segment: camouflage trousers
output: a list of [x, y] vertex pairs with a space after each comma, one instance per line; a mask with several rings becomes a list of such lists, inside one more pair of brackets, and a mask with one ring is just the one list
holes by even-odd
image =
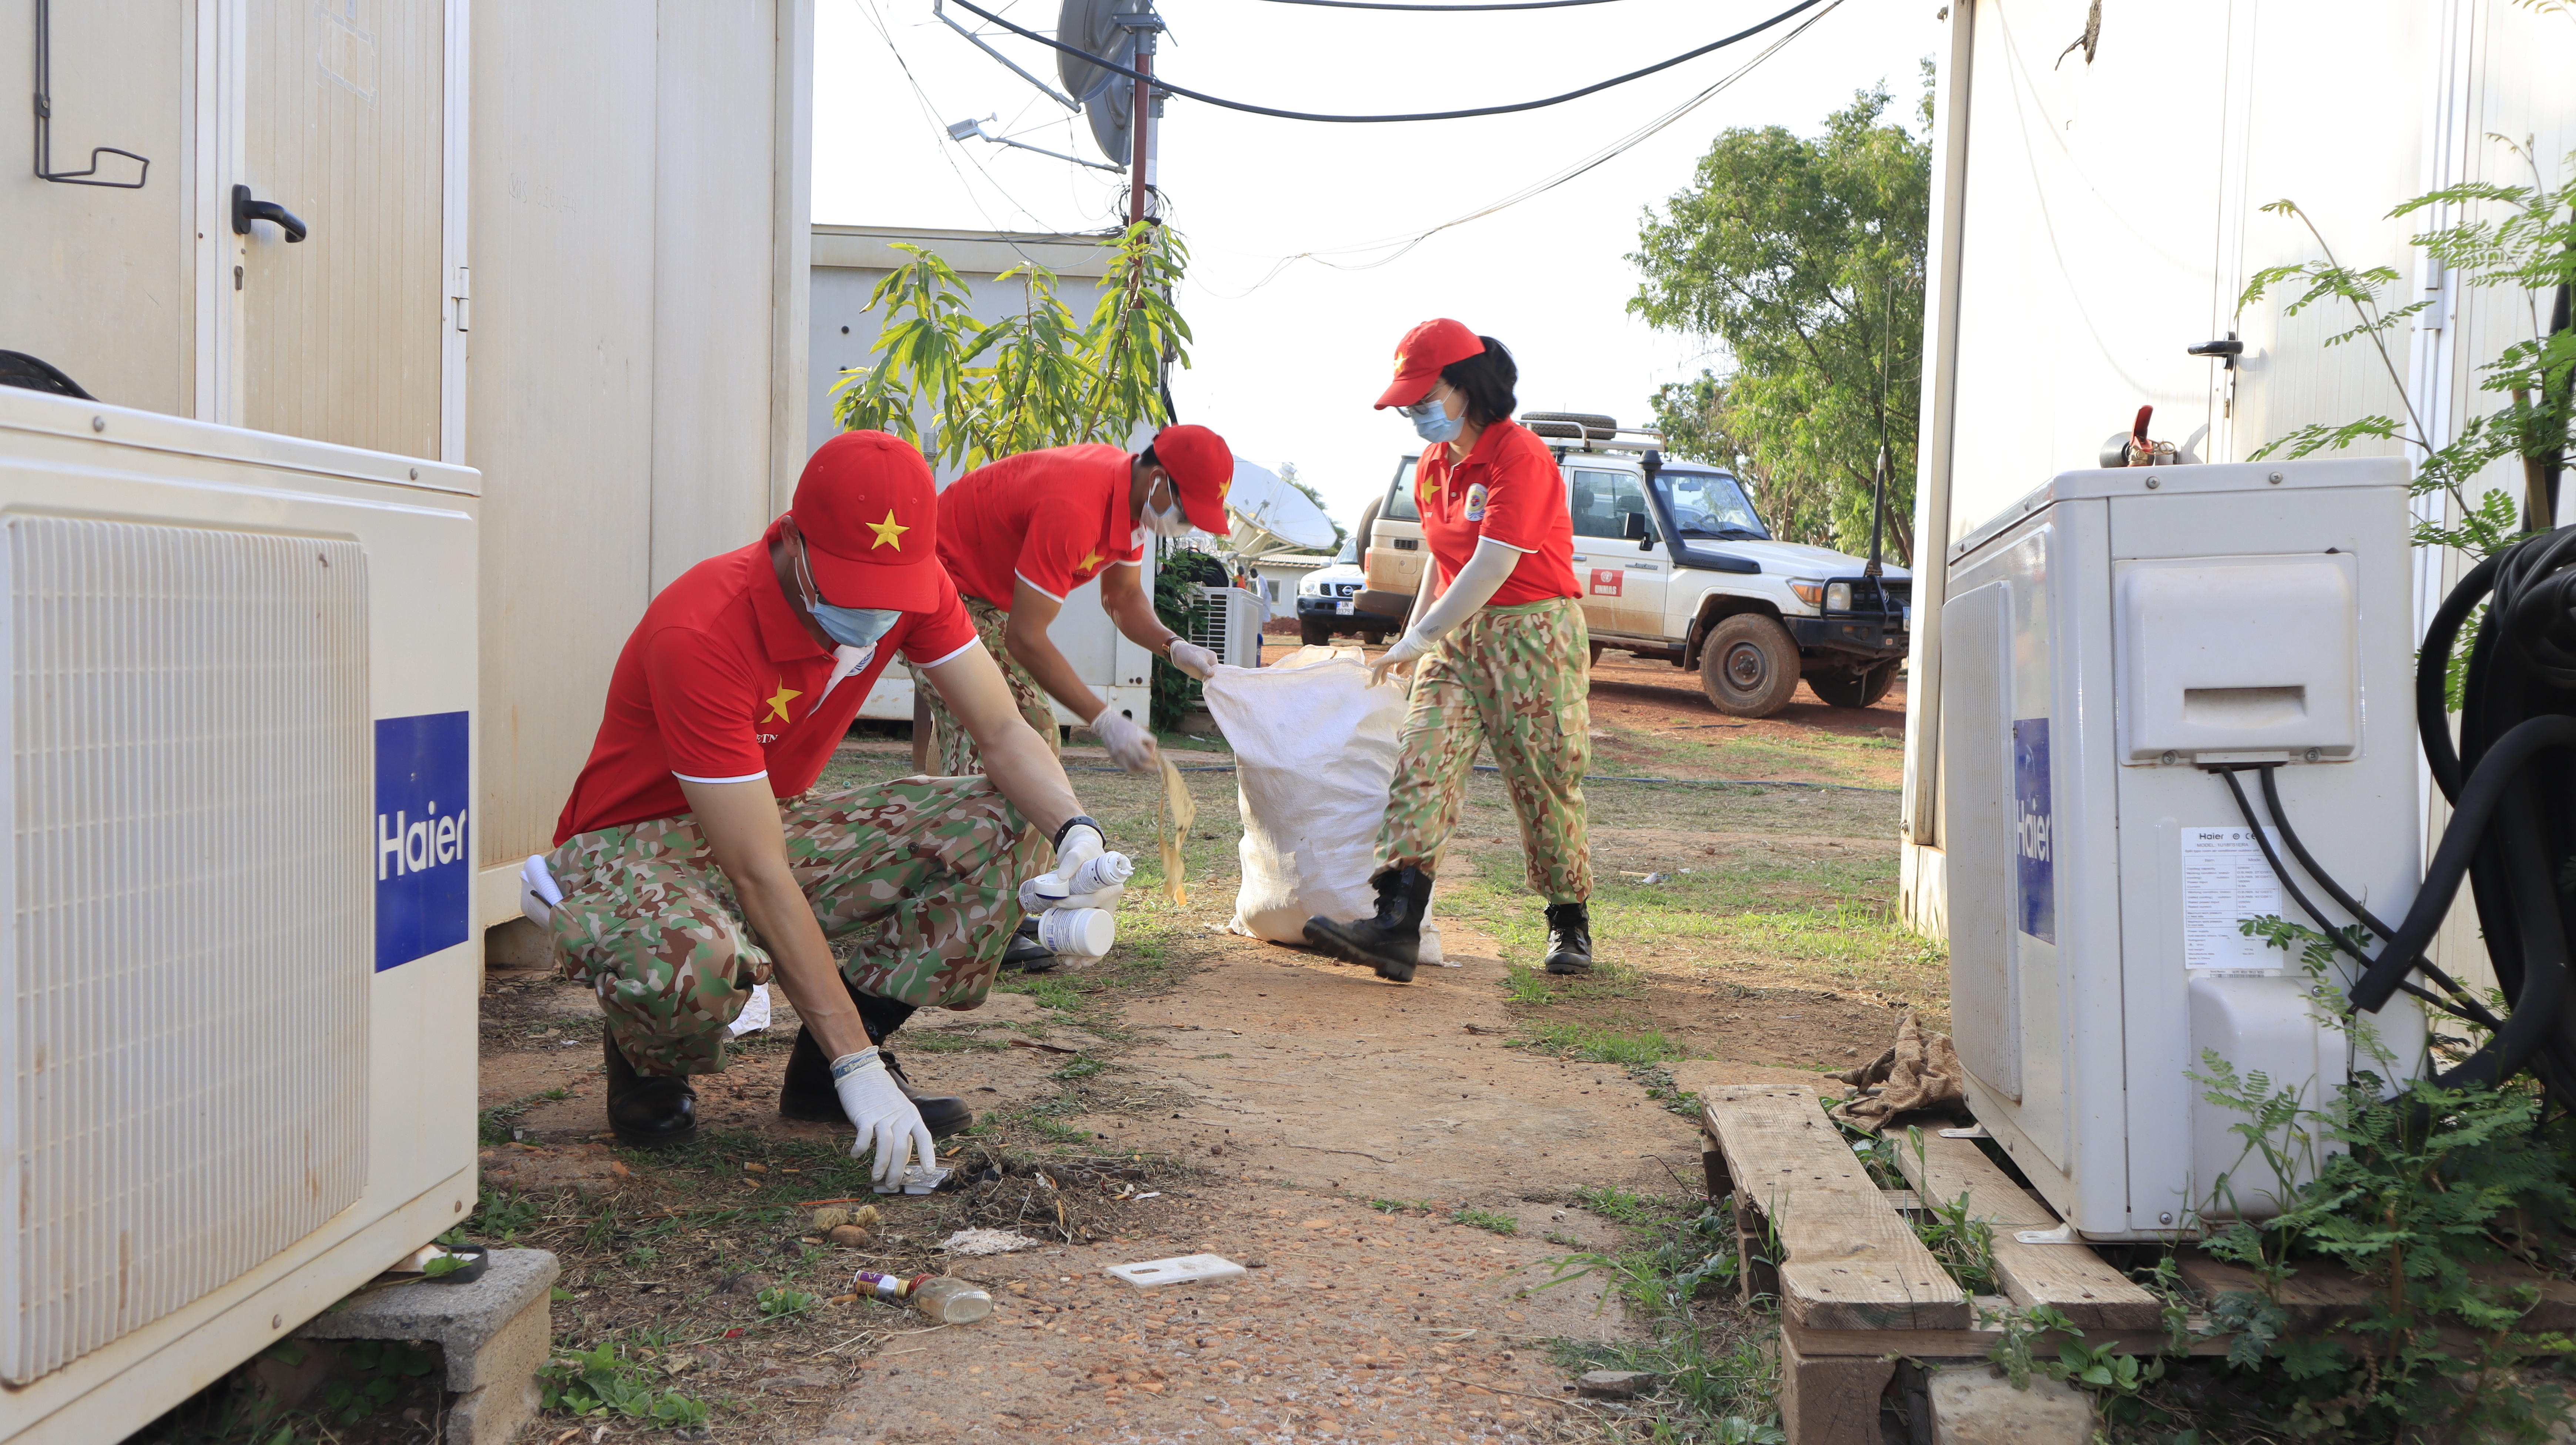
[[[1015, 808], [983, 777], [913, 778], [779, 801], [790, 865], [829, 942], [856, 946], [840, 969], [859, 992], [907, 1004], [972, 1009], [985, 999], [1020, 911], [1010, 854], [1024, 826]], [[697, 1074], [724, 1069], [726, 1027], [773, 968], [691, 815], [576, 834], [547, 857], [564, 897], [552, 910], [551, 935], [561, 973], [594, 987], [618, 1047], [642, 1074]]]
[[1589, 763], [1588, 632], [1577, 602], [1561, 599], [1480, 610], [1418, 664], [1389, 801], [1379, 832], [1373, 872], [1410, 865], [1434, 871], [1456, 819], [1480, 744], [1490, 744], [1520, 825], [1528, 886], [1554, 904], [1587, 901], [1592, 886], [1582, 780]]
[[[1059, 734], [1050, 699], [1030, 673], [1009, 655], [1005, 639], [1010, 614], [979, 598], [962, 598], [982, 642], [1002, 671], [1023, 718], [1052, 748], [1060, 752]], [[974, 740], [957, 721], [919, 667], [906, 662], [919, 697], [925, 698], [933, 730], [929, 764], [942, 776], [978, 775], [984, 770]]]

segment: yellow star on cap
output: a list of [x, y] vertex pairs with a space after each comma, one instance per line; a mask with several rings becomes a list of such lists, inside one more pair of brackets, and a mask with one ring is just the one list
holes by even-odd
[[899, 551], [901, 547], [900, 534], [912, 529], [896, 522], [894, 513], [890, 508], [883, 522], [864, 524], [877, 534], [871, 550], [876, 546], [892, 545]]
[[784, 722], [792, 720], [786, 706], [787, 702], [803, 694], [798, 690], [785, 688], [782, 677], [777, 694], [765, 700], [775, 720]]

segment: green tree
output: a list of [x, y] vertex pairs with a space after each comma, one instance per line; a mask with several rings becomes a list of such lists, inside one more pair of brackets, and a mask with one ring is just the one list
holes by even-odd
[[1187, 264], [1186, 248], [1167, 228], [1142, 222], [1119, 238], [1092, 316], [1081, 322], [1057, 294], [1055, 275], [1035, 264], [1003, 272], [996, 280], [1021, 284], [1022, 312], [988, 324], [974, 319], [965, 283], [940, 256], [898, 243], [913, 258], [878, 283], [867, 308], [883, 317], [873, 366], [847, 369], [832, 390], [835, 418], [843, 429], [881, 429], [913, 441], [935, 463], [970, 469], [1018, 452], [1089, 442], [1125, 443], [1137, 426], [1170, 420], [1161, 380], [1166, 362], [1187, 367], [1188, 328], [1170, 298]]
[[[1888, 468], [1886, 536], [1897, 560], [1910, 561], [1930, 172], [1929, 140], [1886, 118], [1891, 96], [1884, 85], [1860, 92], [1811, 139], [1777, 126], [1725, 130], [1700, 159], [1690, 187], [1670, 197], [1662, 216], [1646, 212], [1633, 262], [1645, 278], [1628, 308], [1660, 330], [1717, 339], [1732, 367], [1658, 393], [1655, 419], [1677, 455], [1739, 467], [1783, 537], [1866, 551], [1875, 473], [1884, 447]], [[1921, 128], [1931, 126], [1927, 64]]]

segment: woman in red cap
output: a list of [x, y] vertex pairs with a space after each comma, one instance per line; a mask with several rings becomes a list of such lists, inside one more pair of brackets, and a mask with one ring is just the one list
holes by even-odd
[[1479, 744], [1490, 743], [1520, 822], [1529, 887], [1547, 898], [1547, 972], [1576, 975], [1592, 968], [1587, 906], [1591, 883], [1582, 777], [1588, 766], [1588, 635], [1573, 576], [1571, 523], [1563, 477], [1546, 444], [1511, 420], [1517, 371], [1505, 346], [1443, 318], [1413, 327], [1396, 349], [1394, 378], [1375, 406], [1400, 408], [1426, 443], [1415, 482], [1422, 528], [1436, 564], [1425, 568], [1410, 627], [1370, 668], [1373, 682], [1419, 658], [1400, 758], [1375, 850], [1377, 916], [1358, 920], [1310, 919], [1307, 941], [1395, 981], [1411, 980], [1437, 861], [1452, 830]]

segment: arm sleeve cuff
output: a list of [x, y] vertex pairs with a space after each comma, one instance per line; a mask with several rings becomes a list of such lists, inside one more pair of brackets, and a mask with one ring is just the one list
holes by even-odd
[[1064, 596], [1050, 590], [1031, 579], [1025, 573], [1015, 572], [1015, 579], [1061, 605], [1066, 600]]
[[732, 777], [696, 777], [675, 772], [671, 776], [682, 782], [702, 784], [733, 784], [761, 780], [768, 777], [766, 770], [750, 774]]
[[982, 645], [980, 638], [972, 638], [964, 644], [948, 653], [934, 660], [915, 664], [926, 671], [943, 665], [963, 655], [966, 651], [978, 648]]

